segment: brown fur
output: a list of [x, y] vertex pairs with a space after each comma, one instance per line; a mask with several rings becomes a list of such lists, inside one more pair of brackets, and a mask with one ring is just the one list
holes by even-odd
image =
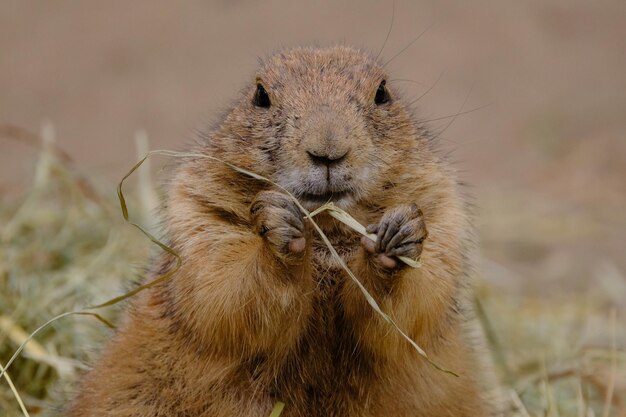
[[[303, 200], [310, 210], [319, 204], [306, 196], [348, 190], [348, 196], [337, 197], [335, 202], [364, 224], [379, 224], [396, 219], [414, 237], [401, 244], [408, 255], [421, 255], [422, 268], [384, 265], [380, 256], [398, 254], [382, 247], [369, 254], [356, 234], [322, 214], [317, 219], [341, 255], [382, 307], [437, 362], [461, 375], [457, 378], [434, 369], [376, 313], [292, 204], [265, 184], [207, 159], [189, 157], [180, 165], [168, 191], [165, 219], [168, 242], [182, 257], [183, 265], [172, 279], [134, 298], [116, 335], [87, 377], [69, 411], [71, 417], [107, 416], [268, 416], [276, 400], [287, 403], [282, 416], [430, 416], [487, 416], [493, 413], [484, 383], [488, 370], [477, 343], [466, 290], [471, 258], [470, 226], [453, 172], [435, 151], [434, 140], [425, 136], [393, 88], [388, 103], [376, 105], [374, 99], [379, 83], [386, 78], [383, 67], [365, 53], [348, 47], [299, 48], [278, 53], [267, 60], [232, 110], [197, 149], [275, 180]], [[257, 82], [265, 87], [272, 102], [269, 108], [254, 106]], [[155, 277], [173, 264], [167, 255], [162, 255], [151, 276]], [[325, 167], [305, 152], [341, 160]]]

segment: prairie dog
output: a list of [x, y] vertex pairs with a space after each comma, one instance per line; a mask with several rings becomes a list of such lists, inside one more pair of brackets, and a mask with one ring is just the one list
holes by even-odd
[[[363, 295], [332, 256], [293, 201], [285, 193], [213, 161], [198, 157], [187, 157], [179, 164], [169, 186], [163, 212], [167, 243], [182, 257], [183, 265], [171, 279], [137, 295], [126, 310], [121, 326], [83, 383], [68, 412], [71, 417], [120, 416], [268, 416], [277, 400], [286, 404], [282, 417], [375, 416], [481, 417], [495, 413], [488, 395], [489, 367], [474, 327], [467, 289], [472, 266], [471, 226], [453, 169], [438, 155], [436, 139], [424, 134], [381, 65], [365, 51], [341, 46], [326, 48], [297, 48], [278, 52], [264, 62], [232, 108], [194, 151], [210, 155], [265, 176], [288, 189], [309, 211], [330, 200], [347, 211], [378, 237], [376, 242], [359, 236], [324, 213], [315, 218], [355, 275], [396, 323], [437, 362], [459, 374], [459, 378], [437, 371], [368, 305]], [[171, 255], [163, 254], [156, 260], [150, 280], [172, 266]], [[400, 255], [421, 259], [422, 267], [415, 270], [398, 261]]]

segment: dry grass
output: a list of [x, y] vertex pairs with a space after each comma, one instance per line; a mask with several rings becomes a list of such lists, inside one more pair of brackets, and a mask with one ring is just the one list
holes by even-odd
[[[139, 232], [124, 222], [110, 185], [99, 186], [85, 179], [53, 150], [49, 141], [40, 157], [32, 185], [18, 197], [3, 200], [0, 205], [0, 288], [0, 365], [4, 365], [27, 334], [54, 315], [100, 302], [120, 293], [134, 280], [136, 269], [146, 262], [150, 242]], [[562, 296], [528, 293], [515, 287], [503, 287], [481, 280], [476, 295], [484, 312], [481, 316], [488, 332], [492, 351], [504, 386], [505, 402], [511, 416], [626, 416], [626, 328], [622, 311], [610, 305], [615, 295], [610, 285], [593, 293], [567, 292]], [[63, 404], [82, 369], [110, 330], [92, 318], [74, 316], [57, 321], [34, 339], [8, 372], [31, 415], [55, 415], [58, 406]], [[15, 395], [5, 380], [0, 383], [0, 411], [8, 417], [23, 415]], [[129, 206], [138, 214], [148, 194], [144, 189], [130, 193]], [[117, 307], [109, 307], [101, 313], [114, 321]]]
[[[0, 307], [0, 363], [4, 365], [28, 333], [55, 315], [101, 301], [116, 293], [135, 279], [136, 268], [146, 260], [148, 244], [142, 237], [123, 223], [113, 193], [102, 193], [101, 188], [88, 182], [66, 162], [62, 162], [53, 151], [44, 151], [39, 159], [34, 182], [18, 197], [0, 202]], [[67, 393], [93, 351], [109, 333], [106, 327], [93, 318], [74, 316], [58, 321], [38, 335], [8, 371], [32, 415], [54, 415], [53, 407], [64, 402]], [[0, 415], [21, 415], [15, 397], [3, 380], [0, 389], [0, 411]], [[114, 320], [117, 311], [115, 307], [102, 311], [104, 316]]]

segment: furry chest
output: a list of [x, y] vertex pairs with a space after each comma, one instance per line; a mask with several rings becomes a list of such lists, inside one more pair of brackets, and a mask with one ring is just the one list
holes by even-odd
[[[368, 402], [369, 390], [377, 379], [374, 357], [359, 342], [359, 337], [344, 310], [341, 296], [342, 288], [349, 277], [340, 266], [329, 263], [317, 264], [314, 279], [317, 284], [316, 294], [308, 324], [298, 341], [297, 347], [288, 357], [281, 368], [280, 377], [276, 380], [276, 397], [294, 396], [288, 400], [300, 404], [303, 409], [315, 408], [319, 410], [331, 409], [335, 412], [344, 404], [364, 404]], [[327, 262], [328, 258], [323, 258], [322, 262]]]

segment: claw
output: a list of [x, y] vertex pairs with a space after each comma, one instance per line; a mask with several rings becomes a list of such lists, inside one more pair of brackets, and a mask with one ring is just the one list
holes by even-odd
[[422, 211], [414, 204], [398, 207], [386, 213], [378, 224], [371, 224], [366, 227], [366, 231], [371, 234], [376, 234], [376, 242], [365, 236], [361, 238], [361, 243], [365, 250], [369, 253], [376, 256], [381, 265], [387, 268], [396, 268], [399, 264], [397, 257], [405, 256], [412, 259], [418, 257], [422, 250], [422, 243], [428, 234], [424, 225]]

